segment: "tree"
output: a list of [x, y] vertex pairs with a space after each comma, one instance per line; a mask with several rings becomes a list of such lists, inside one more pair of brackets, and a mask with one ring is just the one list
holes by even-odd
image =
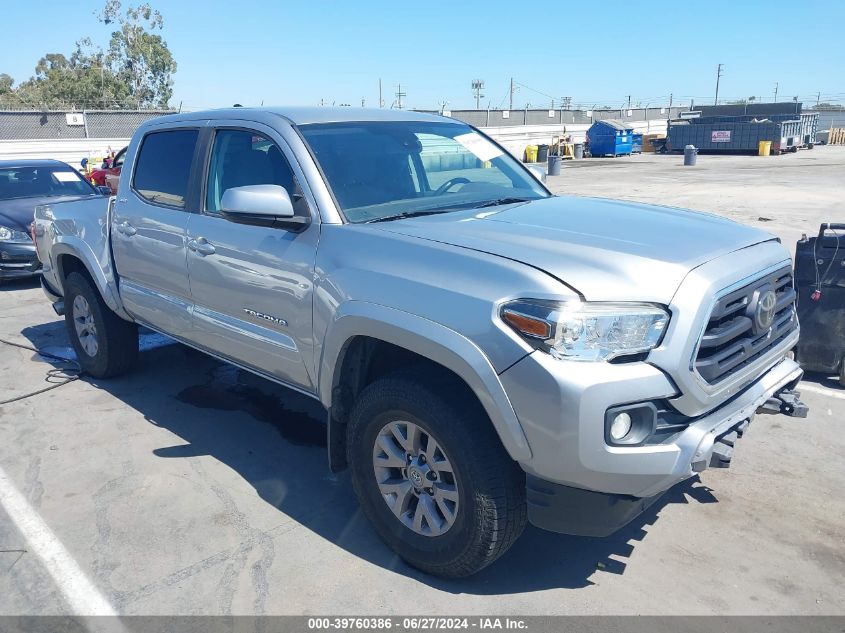
[[107, 25], [115, 24], [119, 29], [112, 32], [107, 51], [97, 46], [87, 37], [80, 39], [70, 57], [60, 53], [48, 53], [39, 60], [33, 77], [14, 88], [12, 77], [5, 74], [0, 75], [0, 105], [15, 107], [61, 108], [160, 107], [166, 108], [172, 93], [172, 76], [176, 69], [176, 63], [161, 35], [152, 32], [163, 28], [163, 17], [147, 3], [124, 10], [120, 0], [107, 0], [103, 9], [97, 16], [98, 20]]
[[115, 77], [127, 87], [130, 98], [141, 107], [166, 107], [172, 95], [172, 76], [178, 67], [163, 37], [153, 31], [163, 29], [163, 16], [148, 3], [134, 7], [130, 6], [123, 13], [121, 0], [107, 0], [103, 10], [97, 18], [106, 25], [115, 24], [120, 28], [112, 33], [108, 50], [105, 55], [105, 63]]
[[128, 94], [126, 86], [105, 66], [103, 53], [92, 46], [90, 41], [86, 38], [77, 42], [75, 52], [68, 58], [59, 53], [49, 53], [40, 59], [36, 67], [34, 77], [21, 84], [15, 92], [20, 102], [34, 106], [49, 107], [90, 107], [98, 105], [105, 108], [110, 107], [125, 100]]

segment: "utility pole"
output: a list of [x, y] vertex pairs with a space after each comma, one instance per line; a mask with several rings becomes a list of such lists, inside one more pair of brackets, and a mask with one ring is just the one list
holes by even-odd
[[817, 97], [816, 106], [817, 108], [820, 102], [820, 92], [817, 92]]
[[718, 99], [720, 79], [723, 73], [722, 72], [723, 68], [723, 64], [719, 63], [717, 67], [717, 73], [716, 90], [715, 94], [714, 105], [718, 105]]
[[361, 107], [364, 108], [365, 106], [365, 99], [366, 98], [362, 97], [361, 102]]
[[397, 87], [397, 92], [395, 93], [397, 109], [403, 109], [402, 98], [406, 96], [406, 93], [402, 91], [400, 83]]
[[379, 79], [379, 108], [383, 108], [384, 106], [384, 102], [382, 92], [382, 81], [380, 77]]
[[509, 101], [509, 110], [513, 110], [514, 82], [512, 76], [510, 80]]
[[471, 87], [475, 94], [476, 104], [476, 110], [480, 110], [480, 99], [486, 96], [480, 93], [484, 87], [484, 80], [473, 80], [471, 83]]
[[667, 113], [667, 120], [672, 118], [671, 117], [671, 111], [673, 100], [673, 93], [670, 93], [669, 98], [669, 105]]
[[628, 95], [627, 98], [627, 110], [630, 110], [631, 108], [631, 95]]
[[571, 96], [566, 96], [562, 98], [562, 108], [565, 110], [569, 110], [571, 104], [572, 98]]
[[777, 97], [779, 85], [778, 82], [775, 82], [774, 97], [774, 102], [777, 103]]

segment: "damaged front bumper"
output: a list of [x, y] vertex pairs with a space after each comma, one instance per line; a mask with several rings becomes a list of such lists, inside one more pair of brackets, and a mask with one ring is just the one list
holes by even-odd
[[[532, 390], [513, 388], [509, 392], [534, 454], [534, 460], [521, 464], [527, 475], [528, 519], [537, 527], [563, 533], [598, 536], [610, 534], [630, 521], [673, 486], [711, 467], [725, 468], [730, 465], [735, 445], [758, 412], [806, 416], [807, 408], [794, 390], [804, 373], [793, 359], [786, 357], [770, 368], [753, 383], [711, 412], [690, 420], [687, 426], [663, 442], [630, 446], [612, 446], [607, 443], [601, 424], [605, 411], [621, 401], [634, 402], [636, 398], [626, 398], [625, 388], [639, 387], [639, 393], [665, 397], [657, 370], [643, 366], [613, 367], [619, 378], [602, 384], [594, 381], [565, 407], [562, 399], [555, 401], [553, 395], [566, 393], [576, 379], [590, 381], [589, 367], [576, 374], [549, 373], [562, 365], [546, 364], [543, 356], [537, 355], [509, 376], [509, 384], [517, 386], [512, 377], [519, 377], [521, 386], [533, 381]], [[550, 433], [548, 425], [541, 430], [535, 412], [542, 414], [555, 411], [563, 423], [556, 434]], [[537, 385], [550, 375], [556, 376], [557, 387], [544, 392], [542, 400], [537, 398]], [[545, 373], [529, 371], [535, 363], [546, 369]]]

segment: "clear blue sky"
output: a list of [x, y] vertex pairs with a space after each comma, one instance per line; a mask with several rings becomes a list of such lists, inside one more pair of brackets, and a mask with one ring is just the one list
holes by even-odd
[[[407, 94], [405, 107], [434, 108], [444, 99], [452, 109], [475, 106], [469, 83], [476, 77], [486, 81], [484, 105], [505, 106], [510, 76], [521, 85], [514, 99], [514, 107], [548, 107], [552, 97], [571, 96], [575, 104], [620, 106], [630, 93], [633, 103], [664, 105], [672, 92], [676, 102], [713, 102], [717, 63], [725, 64], [719, 100], [758, 96], [770, 101], [777, 81], [780, 96], [814, 103], [818, 91], [826, 101], [845, 102], [845, 3], [841, 0], [700, 1], [578, 2], [555, 0], [524, 2], [349, 0], [345, 2], [265, 0], [149, 0], [165, 16], [164, 36], [178, 63], [173, 103], [191, 109], [232, 105], [289, 104], [346, 103], [377, 106], [379, 77], [383, 80], [385, 105], [390, 106], [398, 83]], [[36, 3], [4, 1], [0, 43], [0, 69], [22, 82], [32, 74], [37, 60], [46, 52], [71, 53], [75, 40], [88, 35], [105, 47], [110, 31], [92, 16], [103, 4], [98, 0], [41, 0]]]

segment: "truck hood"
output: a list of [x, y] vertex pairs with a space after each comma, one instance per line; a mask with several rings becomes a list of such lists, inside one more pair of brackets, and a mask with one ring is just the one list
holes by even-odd
[[475, 250], [515, 260], [545, 271], [580, 293], [588, 301], [644, 301], [668, 304], [686, 275], [695, 268], [711, 260], [758, 243], [775, 239], [771, 234], [710, 214], [673, 208], [584, 197], [561, 196], [505, 206], [398, 220], [378, 225], [383, 230]]

